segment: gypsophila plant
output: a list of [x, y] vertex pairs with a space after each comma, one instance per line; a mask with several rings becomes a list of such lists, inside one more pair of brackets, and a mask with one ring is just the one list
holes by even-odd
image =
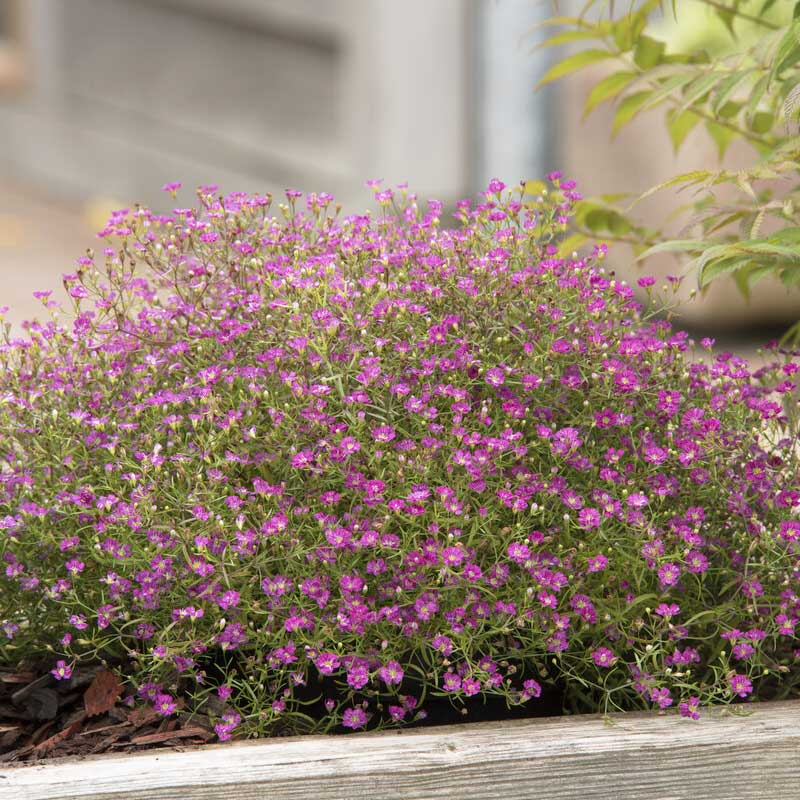
[[0, 633], [0, 661], [43, 656], [55, 679], [68, 681], [77, 664], [107, 658], [129, 687], [128, 703], [147, 703], [165, 716], [192, 709], [213, 715], [219, 737], [371, 728], [420, 720], [431, 702], [449, 700], [456, 711], [474, 698], [499, 697], [512, 707], [534, 703], [546, 688], [560, 685], [569, 711], [677, 707], [694, 719], [704, 705], [798, 695], [800, 538], [797, 436], [782, 408], [799, 365], [786, 356], [754, 374], [742, 359], [723, 353], [709, 365], [688, 360], [689, 340], [634, 300], [632, 289], [602, 269], [602, 246], [589, 259], [554, 256], [578, 192], [552, 173], [550, 190], [533, 199], [494, 180], [478, 204], [458, 204], [459, 229], [443, 230], [437, 201], [422, 209], [406, 189], [376, 191], [379, 213], [340, 218], [328, 195], [291, 192], [272, 217], [269, 197], [199, 191], [199, 206], [160, 216], [144, 208], [116, 212], [100, 235], [108, 242], [101, 259], [90, 252], [64, 281], [75, 306], [74, 323], [62, 325], [48, 292], [39, 295], [54, 318], [27, 324], [25, 338], [5, 337], [0, 378]]

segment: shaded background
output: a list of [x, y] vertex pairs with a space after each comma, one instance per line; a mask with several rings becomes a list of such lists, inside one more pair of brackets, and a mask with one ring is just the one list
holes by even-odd
[[[659, 118], [642, 120], [611, 145], [609, 115], [602, 110], [582, 122], [582, 103], [597, 74], [581, 75], [537, 93], [533, 88], [555, 54], [532, 49], [540, 36], [531, 27], [552, 15], [551, 3], [538, 0], [69, 0], [0, 0], [0, 299], [14, 328], [41, 310], [31, 291], [52, 288], [61, 297], [61, 274], [71, 271], [112, 209], [141, 202], [165, 211], [173, 202], [159, 189], [166, 181], [183, 181], [179, 205], [192, 204], [194, 186], [215, 182], [224, 191], [329, 191], [352, 212], [372, 205], [364, 180], [383, 177], [388, 185], [406, 181], [422, 197], [435, 197], [451, 208], [456, 200], [479, 192], [494, 175], [511, 184], [560, 167], [587, 194], [643, 190], [683, 168], [716, 162], [713, 149], [701, 134], [690, 139], [678, 164]], [[684, 305], [682, 322], [700, 334], [717, 333], [725, 342], [748, 349], [800, 315], [798, 299], [766, 284], [748, 306], [731, 286], [718, 285], [702, 301]], [[636, 278], [629, 253], [618, 251], [610, 259], [624, 276]], [[671, 201], [658, 197], [644, 211], [658, 216], [668, 212]], [[653, 266], [662, 273], [676, 270], [676, 263], [666, 260]]]

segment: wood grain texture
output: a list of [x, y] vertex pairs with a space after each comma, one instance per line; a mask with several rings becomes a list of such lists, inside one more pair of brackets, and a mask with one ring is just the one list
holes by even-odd
[[306, 737], [231, 744], [184, 751], [96, 757], [79, 761], [0, 769], [0, 797], [16, 800], [305, 800], [433, 800], [443, 798], [486, 800], [773, 800], [800, 800], [800, 701], [753, 704], [747, 717], [720, 710], [707, 713], [696, 723], [673, 714], [612, 714], [607, 721], [593, 716], [464, 725], [399, 732], [328, 737]]

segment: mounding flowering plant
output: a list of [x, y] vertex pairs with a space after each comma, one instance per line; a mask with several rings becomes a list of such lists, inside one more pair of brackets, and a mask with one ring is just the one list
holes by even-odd
[[799, 695], [800, 536], [797, 434], [789, 406], [799, 365], [785, 355], [756, 373], [733, 354], [691, 364], [690, 342], [602, 268], [602, 246], [589, 258], [557, 258], [557, 245], [578, 192], [553, 173], [550, 190], [535, 198], [493, 180], [479, 204], [458, 203], [458, 229], [441, 229], [441, 204], [375, 185], [379, 213], [343, 217], [328, 195], [291, 192], [272, 217], [270, 197], [199, 190], [199, 206], [160, 216], [144, 208], [115, 212], [104, 231], [104, 266], [90, 252], [64, 283], [75, 305], [75, 321], [61, 325], [55, 301], [40, 293], [51, 321], [27, 323], [25, 338], [5, 337], [0, 384], [0, 663], [42, 657], [56, 680], [69, 680], [75, 666], [103, 657], [126, 682], [129, 703], [147, 703], [166, 716], [191, 708], [213, 715], [219, 737], [369, 728], [422, 720], [431, 702], [450, 702], [455, 712], [491, 695], [522, 707], [556, 685], [570, 711], [677, 707], [684, 716], [699, 718], [703, 705]]

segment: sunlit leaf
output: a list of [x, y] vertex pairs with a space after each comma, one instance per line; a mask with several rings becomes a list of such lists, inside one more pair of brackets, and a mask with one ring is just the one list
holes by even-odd
[[543, 86], [555, 80], [566, 76], [582, 69], [590, 65], [613, 57], [612, 53], [606, 50], [596, 49], [589, 49], [577, 53], [567, 58], [552, 66], [545, 74], [538, 83], [537, 87]]
[[666, 188], [677, 185], [684, 184], [688, 186], [694, 184], [704, 182], [713, 177], [715, 173], [705, 170], [696, 170], [681, 174], [650, 188], [640, 195], [635, 202], [636, 203]]
[[612, 126], [612, 136], [619, 132], [620, 129], [631, 121], [641, 109], [652, 93], [651, 91], [640, 91], [627, 96], [620, 103], [615, 114]]
[[641, 260], [660, 253], [675, 252], [688, 252], [700, 250], [707, 246], [706, 240], [668, 240], [657, 244], [644, 251], [636, 260]]
[[717, 116], [721, 119], [727, 120], [736, 116], [742, 110], [742, 104], [738, 102], [728, 101], [721, 108], [717, 110]]
[[562, 257], [569, 257], [572, 253], [577, 251], [586, 244], [588, 240], [586, 236], [582, 234], [576, 233], [565, 238], [558, 243], [559, 255]]
[[681, 145], [689, 133], [703, 118], [691, 110], [686, 110], [680, 113], [675, 113], [674, 109], [670, 109], [667, 113], [667, 129], [673, 144], [674, 151], [677, 153]]
[[699, 77], [688, 86], [682, 99], [681, 110], [689, 108], [694, 104], [702, 100], [707, 93], [720, 81], [721, 77], [718, 72], [713, 71]]
[[539, 196], [547, 188], [547, 184], [543, 181], [539, 180], [530, 180], [525, 182], [524, 187], [524, 193], [530, 195]]
[[636, 73], [627, 71], [613, 73], [596, 84], [591, 91], [587, 99], [584, 109], [584, 116], [588, 115], [596, 106], [603, 102], [616, 96], [621, 91], [636, 77]]
[[758, 112], [752, 117], [751, 127], [754, 132], [758, 134], [765, 134], [773, 129], [775, 122], [775, 117], [772, 113], [766, 112]]
[[658, 88], [652, 91], [650, 96], [642, 110], [654, 107], [663, 101], [674, 96], [682, 87], [694, 80], [695, 72], [682, 70], [680, 73], [672, 75], [662, 82]]
[[766, 81], [770, 82], [776, 78], [782, 71], [794, 65], [800, 58], [800, 20], [795, 19], [789, 27], [781, 39], [774, 57], [772, 69], [771, 69]]
[[538, 44], [536, 48], [545, 48], [591, 39], [602, 39], [602, 31], [593, 29], [592, 30], [566, 31], [556, 34]]
[[[780, 271], [779, 277], [784, 286], [788, 288], [795, 288], [800, 285], [800, 267], [796, 266], [791, 266]], [[773, 267], [769, 268], [774, 271]]]
[[753, 72], [749, 69], [735, 72], [721, 82], [715, 93], [713, 102], [711, 106], [713, 112], [718, 113], [723, 106], [732, 98], [737, 89], [744, 88], [752, 79]]
[[771, 234], [767, 239], [772, 243], [781, 245], [792, 246], [790, 245], [800, 246], [800, 227], [796, 227], [792, 226], [783, 228]]
[[720, 160], [722, 159], [729, 146], [737, 137], [736, 131], [730, 128], [709, 120], [706, 123], [706, 129], [714, 141], [717, 147], [718, 155]]
[[747, 109], [750, 114], [755, 113], [767, 89], [769, 81], [769, 76], [765, 75], [755, 83], [747, 102]]
[[634, 61], [642, 70], [648, 70], [659, 64], [666, 48], [666, 44], [662, 41], [657, 40], [645, 35], [639, 35], [634, 54]]

